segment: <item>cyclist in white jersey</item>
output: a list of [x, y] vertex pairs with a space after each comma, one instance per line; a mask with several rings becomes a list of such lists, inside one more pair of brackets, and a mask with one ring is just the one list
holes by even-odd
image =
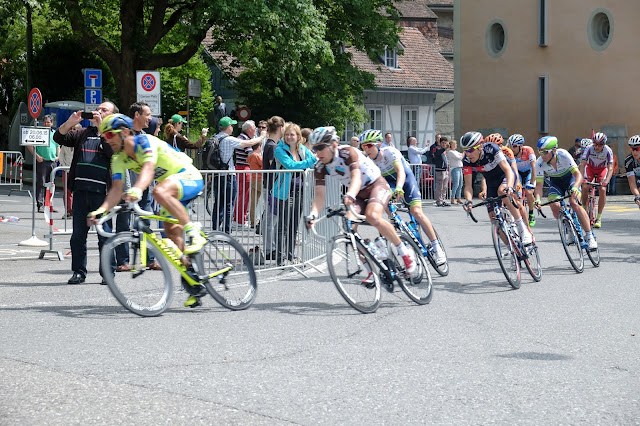
[[383, 139], [380, 130], [367, 130], [361, 134], [359, 139], [364, 152], [379, 168], [383, 176], [391, 188], [395, 197], [400, 200], [404, 198], [407, 203], [412, 214], [420, 224], [435, 251], [435, 260], [438, 265], [446, 264], [446, 257], [431, 223], [422, 210], [422, 199], [416, 179], [409, 165], [398, 149], [390, 146], [380, 147]]
[[640, 205], [640, 135], [634, 135], [628, 141], [631, 151], [630, 155], [626, 157], [624, 162], [625, 166], [626, 174], [631, 192], [635, 196], [634, 200], [636, 204]]
[[[549, 201], [561, 198], [567, 191], [571, 191], [573, 196], [569, 198], [570, 206], [576, 213], [584, 231], [589, 250], [596, 250], [597, 242], [592, 236], [589, 218], [586, 212], [578, 203], [578, 198], [580, 194], [580, 188], [583, 178], [572, 156], [565, 150], [557, 147], [557, 138], [553, 136], [545, 136], [538, 141], [539, 156], [535, 165], [536, 175], [535, 204], [538, 209], [540, 205], [540, 197], [542, 193], [545, 173], [549, 178], [550, 182], [548, 197]], [[560, 208], [557, 203], [550, 204], [554, 218], [558, 219]]]
[[312, 145], [312, 150], [316, 155], [319, 161], [315, 165], [314, 173], [316, 182], [315, 195], [309, 215], [306, 219], [307, 227], [311, 227], [325, 203], [325, 176], [331, 176], [348, 188], [343, 200], [346, 206], [353, 205], [359, 213], [364, 212], [367, 222], [374, 227], [391, 243], [395, 245], [405, 264], [406, 270], [409, 275], [415, 272], [416, 268], [415, 262], [411, 259], [407, 248], [401, 241], [392, 224], [381, 217], [391, 195], [390, 187], [382, 176], [380, 171], [373, 161], [351, 146], [338, 146], [339, 138], [333, 126], [317, 127], [309, 136], [308, 140]]

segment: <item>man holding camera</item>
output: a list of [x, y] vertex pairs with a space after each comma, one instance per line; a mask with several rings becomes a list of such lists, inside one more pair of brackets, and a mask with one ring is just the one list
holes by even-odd
[[[68, 176], [68, 187], [73, 193], [74, 204], [73, 209], [73, 229], [70, 241], [72, 256], [72, 277], [68, 280], [68, 284], [79, 284], [85, 281], [87, 273], [87, 237], [89, 229], [86, 219], [88, 213], [97, 209], [102, 203], [111, 184], [110, 162], [113, 151], [107, 142], [98, 134], [98, 127], [104, 117], [118, 112], [118, 108], [111, 102], [107, 101], [99, 105], [95, 112], [87, 112], [77, 111], [71, 115], [67, 121], [58, 128], [53, 137], [55, 142], [62, 146], [74, 147], [74, 153]], [[88, 128], [77, 129], [73, 128], [84, 119], [91, 119], [91, 124]], [[114, 273], [115, 264], [112, 271], [99, 271], [103, 278], [101, 284], [107, 284], [104, 279], [105, 273]], [[106, 238], [98, 236], [99, 248], [101, 250]], [[105, 223], [105, 230], [111, 233], [111, 223]]]

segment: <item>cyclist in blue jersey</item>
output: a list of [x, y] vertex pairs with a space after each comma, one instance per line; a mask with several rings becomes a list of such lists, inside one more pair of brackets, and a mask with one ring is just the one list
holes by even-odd
[[[586, 212], [577, 202], [581, 192], [580, 187], [583, 177], [571, 155], [568, 151], [558, 148], [557, 138], [553, 136], [547, 136], [540, 139], [537, 144], [539, 155], [535, 165], [536, 173], [535, 206], [539, 208], [545, 174], [549, 177], [550, 185], [547, 197], [549, 201], [563, 197], [567, 191], [571, 191], [573, 196], [569, 198], [571, 207], [577, 215], [585, 235], [589, 250], [596, 250], [597, 242], [592, 236], [589, 218]], [[549, 205], [556, 220], [559, 215], [560, 207], [557, 203], [553, 203]]]
[[405, 199], [413, 216], [417, 219], [435, 251], [435, 259], [437, 266], [446, 263], [446, 256], [441, 247], [431, 223], [422, 210], [422, 200], [418, 185], [409, 165], [403, 157], [399, 150], [391, 146], [381, 147], [383, 137], [380, 130], [367, 130], [360, 135], [360, 145], [364, 152], [380, 169], [383, 176], [389, 185], [396, 199]]

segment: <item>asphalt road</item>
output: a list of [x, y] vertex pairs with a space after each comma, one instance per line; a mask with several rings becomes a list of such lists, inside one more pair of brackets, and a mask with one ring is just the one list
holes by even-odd
[[[399, 290], [392, 294], [383, 291], [383, 303], [376, 314], [362, 315], [344, 303], [326, 273], [311, 271], [309, 280], [295, 273], [260, 277], [257, 301], [248, 311], [229, 312], [208, 298], [201, 309], [182, 308], [186, 293], [176, 294], [172, 308], [159, 318], [140, 318], [123, 309], [99, 281], [95, 243], [90, 251], [88, 282], [70, 287], [70, 260], [48, 256], [38, 261], [39, 249], [21, 247], [14, 244], [31, 236], [24, 195], [0, 193], [0, 215], [24, 213], [19, 223], [0, 223], [0, 425], [33, 424], [484, 424], [640, 424], [640, 240], [640, 211], [626, 199], [610, 203], [603, 217], [603, 227], [597, 234], [603, 261], [598, 269], [587, 263], [583, 275], [573, 272], [562, 250], [554, 219], [540, 219], [535, 229], [544, 268], [543, 280], [536, 284], [524, 271], [522, 288], [513, 291], [503, 277], [493, 253], [486, 213], [477, 214], [482, 221], [475, 225], [459, 208], [425, 208], [446, 244], [451, 270], [449, 277], [437, 277], [432, 303], [422, 307], [414, 304]], [[38, 223], [38, 237], [45, 231]], [[69, 251], [64, 242], [57, 249]]]

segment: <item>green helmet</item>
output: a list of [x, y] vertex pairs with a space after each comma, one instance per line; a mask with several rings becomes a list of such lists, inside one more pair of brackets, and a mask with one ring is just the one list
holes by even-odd
[[125, 115], [121, 114], [111, 114], [102, 119], [99, 129], [99, 131], [102, 135], [108, 132], [119, 132], [121, 128], [125, 127], [128, 128], [133, 128], [133, 122], [131, 118]]
[[361, 147], [363, 144], [378, 143], [379, 143], [384, 139], [380, 130], [376, 130], [372, 129], [371, 130], [367, 130], [362, 133], [359, 138], [360, 143]]

